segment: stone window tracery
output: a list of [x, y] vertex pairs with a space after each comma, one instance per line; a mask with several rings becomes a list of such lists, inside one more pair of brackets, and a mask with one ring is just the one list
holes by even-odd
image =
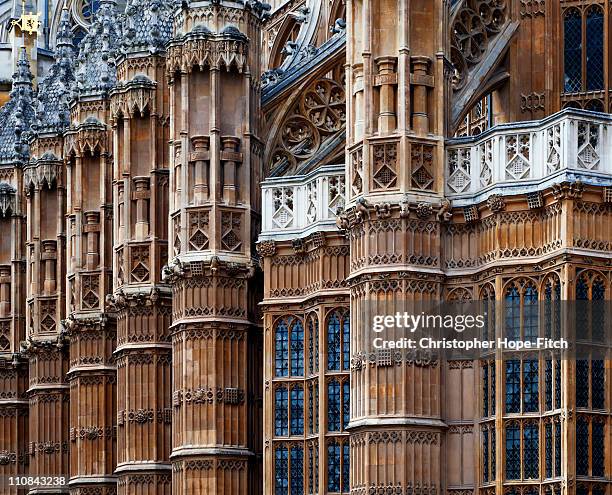
[[302, 323], [300, 319], [293, 317], [285, 317], [279, 319], [275, 327], [275, 376], [283, 377], [290, 376], [302, 376], [304, 373], [304, 332]]

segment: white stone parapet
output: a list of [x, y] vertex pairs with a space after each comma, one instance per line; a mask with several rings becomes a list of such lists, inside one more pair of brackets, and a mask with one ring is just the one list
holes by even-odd
[[580, 180], [585, 183], [605, 185], [612, 185], [612, 115], [573, 109], [566, 109], [542, 120], [498, 125], [477, 136], [447, 140], [446, 144], [445, 193], [455, 206], [482, 201], [492, 194], [512, 195], [535, 191], [559, 182]]
[[276, 240], [304, 237], [316, 231], [327, 230], [335, 230], [336, 212], [344, 210], [345, 200], [345, 171], [344, 164], [323, 166], [307, 175], [299, 176], [286, 176], [269, 178], [262, 182], [262, 232], [260, 236], [261, 240], [274, 238]]

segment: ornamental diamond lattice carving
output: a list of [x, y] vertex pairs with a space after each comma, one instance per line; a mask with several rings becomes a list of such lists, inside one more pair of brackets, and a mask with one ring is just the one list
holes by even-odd
[[448, 170], [449, 176], [447, 181], [447, 185], [453, 192], [458, 193], [464, 192], [469, 189], [471, 182], [471, 151], [468, 149], [454, 149], [448, 151]]
[[599, 139], [599, 125], [595, 124], [591, 124], [584, 122], [578, 122], [578, 167], [590, 170], [596, 170], [599, 168], [600, 158], [598, 151]]
[[293, 189], [288, 187], [273, 188], [273, 197], [274, 211], [272, 219], [275, 228], [287, 228], [293, 225], [294, 216]]
[[[209, 245], [209, 211], [197, 211], [189, 214], [190, 232], [189, 245], [191, 249], [199, 251], [208, 249]], [[179, 245], [178, 249], [180, 250], [180, 243], [178, 231], [176, 234], [175, 249], [177, 241]], [[176, 223], [178, 217], [175, 222], [175, 230], [178, 226], [180, 232], [180, 224]]]
[[422, 190], [430, 190], [433, 188], [434, 176], [434, 167], [433, 163], [434, 151], [434, 147], [431, 145], [413, 143], [411, 147], [412, 184], [414, 188]]
[[345, 201], [345, 175], [339, 175], [329, 177], [329, 193], [328, 210], [330, 217], [336, 215], [338, 211], [342, 211], [344, 209]]
[[530, 149], [531, 143], [529, 134], [519, 134], [506, 137], [506, 156], [507, 160], [506, 169], [506, 179], [522, 179], [529, 178], [531, 174]]
[[493, 176], [493, 140], [488, 140], [480, 145], [480, 170], [479, 174], [480, 182], [481, 187], [485, 187], [489, 186], [492, 182]]
[[559, 124], [548, 128], [546, 132], [547, 140], [547, 161], [546, 166], [548, 174], [549, 173], [559, 170], [561, 162], [561, 128]]
[[389, 143], [383, 143], [372, 145], [373, 167], [373, 189], [387, 189], [396, 187], [397, 183], [397, 152], [398, 142], [393, 142]]

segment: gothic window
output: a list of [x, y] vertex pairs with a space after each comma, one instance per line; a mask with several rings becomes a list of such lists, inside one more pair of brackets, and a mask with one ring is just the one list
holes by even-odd
[[341, 389], [340, 382], [334, 378], [328, 384], [328, 431], [341, 431]]
[[302, 435], [304, 432], [304, 399], [303, 388], [301, 384], [294, 384], [291, 388], [291, 399], [290, 422], [290, 435]]
[[580, 13], [577, 9], [572, 8], [567, 10], [564, 15], [564, 84], [565, 92], [575, 92], [581, 90], [581, 75], [582, 53], [582, 21]]
[[293, 445], [291, 448], [290, 487], [290, 495], [303, 495], [303, 475], [304, 471], [303, 460], [303, 449], [301, 445]]
[[538, 423], [529, 423], [524, 425], [523, 432], [523, 455], [524, 477], [526, 479], [535, 479], [539, 477], [539, 443], [538, 439], [539, 435]]
[[275, 391], [275, 404], [274, 408], [275, 412], [275, 436], [288, 436], [288, 423], [289, 419], [288, 412], [288, 389], [286, 385], [282, 385], [277, 387]]
[[490, 433], [491, 440], [490, 453], [491, 451], [490, 459], [491, 457], [490, 464], [490, 470], [491, 478], [493, 481], [496, 477], [496, 454], [495, 456], [496, 448], [496, 432], [493, 426]]
[[505, 367], [506, 369], [505, 377], [506, 413], [520, 413], [520, 360], [508, 360]]
[[576, 360], [576, 407], [588, 407], [589, 389], [589, 362], [586, 360]]
[[553, 426], [550, 422], [545, 425], [545, 478], [553, 478]]
[[545, 410], [549, 411], [553, 409], [553, 367], [552, 360], [548, 359], [545, 362]]
[[511, 339], [518, 339], [520, 334], [520, 296], [518, 288], [513, 284], [508, 290], [506, 294], [505, 312], [507, 337]]
[[308, 442], [308, 494], [311, 495], [318, 493], [318, 473], [319, 469], [318, 456], [318, 444], [316, 441]]
[[275, 495], [287, 495], [289, 483], [288, 458], [288, 451], [287, 447], [283, 445], [278, 445], [275, 450]]
[[547, 338], [559, 338], [560, 336], [561, 321], [560, 286], [559, 280], [555, 278], [556, 279], [549, 279], [545, 285], [544, 294], [544, 322], [545, 332], [544, 336]]
[[518, 424], [513, 424], [506, 427], [506, 479], [520, 479], [521, 473], [520, 435], [520, 428]]
[[603, 58], [604, 54], [603, 45], [603, 10], [598, 6], [594, 5], [589, 8], [586, 15], [586, 82], [588, 91], [600, 90], [604, 88]]
[[495, 325], [495, 293], [493, 287], [486, 285], [481, 294], [482, 304], [482, 314], [486, 314], [485, 320], [485, 324], [483, 328], [483, 334], [482, 336], [483, 340], [489, 340], [495, 337], [494, 333]]
[[278, 320], [275, 327], [275, 376], [279, 377], [296, 376], [303, 376], [304, 372], [304, 332], [302, 323], [298, 318], [292, 317], [283, 317]]
[[343, 382], [342, 389], [342, 429], [345, 430], [350, 420], [350, 385], [348, 380]]
[[576, 424], [576, 474], [580, 476], [588, 476], [589, 441], [589, 427], [587, 419], [583, 417], [578, 417]]
[[557, 359], [556, 362], [555, 373], [554, 378], [555, 376], [555, 408], [557, 409], [561, 408], [561, 360]]
[[592, 476], [604, 477], [604, 423], [594, 420], [592, 424]]
[[525, 360], [523, 363], [523, 412], [535, 412], [539, 410], [538, 397], [538, 360]]
[[327, 471], [328, 477], [327, 488], [328, 492], [345, 494], [350, 492], [348, 475], [349, 473], [349, 444], [345, 441], [341, 443], [338, 439], [331, 439], [328, 444], [328, 467]]
[[545, 478], [549, 479], [555, 477], [561, 477], [561, 428], [560, 421], [558, 416], [550, 416], [545, 419], [544, 439], [545, 443]]
[[318, 331], [319, 327], [318, 318], [314, 314], [309, 316], [308, 321], [308, 371], [310, 375], [318, 372], [319, 358]]
[[489, 365], [485, 362], [482, 367], [483, 381], [483, 415], [484, 417], [488, 416], [489, 410]]
[[314, 434], [318, 432], [318, 407], [319, 403], [318, 390], [318, 383], [315, 381], [311, 381], [308, 385], [308, 434]]
[[555, 421], [555, 441], [554, 439], [555, 444], [555, 476], [561, 476], [561, 447], [562, 449], [561, 442], [561, 425], [559, 421]]
[[605, 374], [605, 368], [603, 360], [591, 360], [591, 388], [592, 392], [591, 407], [594, 409], [604, 409], [605, 392], [604, 390]]
[[583, 360], [576, 360], [576, 407], [586, 408], [601, 409], [605, 408], [605, 366], [603, 360]]
[[535, 341], [538, 336], [538, 292], [534, 285], [531, 284], [526, 286], [524, 297], [524, 320], [523, 324], [524, 328], [524, 339]]
[[334, 371], [339, 371], [341, 370], [348, 371], [350, 367], [350, 324], [348, 311], [344, 310], [334, 310], [329, 316], [327, 322], [328, 369]]

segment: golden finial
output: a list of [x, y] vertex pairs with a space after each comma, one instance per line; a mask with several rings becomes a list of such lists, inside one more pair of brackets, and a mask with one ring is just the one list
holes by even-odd
[[19, 28], [23, 34], [25, 32], [32, 35], [37, 33], [41, 23], [39, 19], [41, 15], [40, 13], [36, 14], [29, 12], [27, 14], [26, 9], [25, 0], [22, 0], [22, 7], [21, 14], [20, 18], [12, 21], [12, 25]]

